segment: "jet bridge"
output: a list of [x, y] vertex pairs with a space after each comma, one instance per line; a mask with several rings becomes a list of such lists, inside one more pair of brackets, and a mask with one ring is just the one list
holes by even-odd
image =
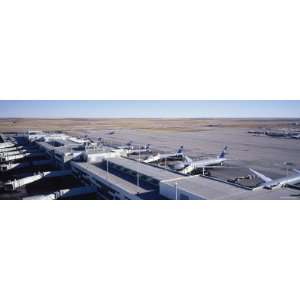
[[0, 162], [7, 162], [16, 160], [26, 158], [32, 158], [36, 157], [43, 156], [46, 154], [42, 152], [31, 153], [27, 152], [29, 153], [14, 154], [16, 155], [6, 156], [4, 156], [0, 157]]
[[3, 142], [5, 143], [0, 143], [0, 149], [12, 147], [16, 146], [15, 145], [15, 144], [11, 142]]
[[191, 173], [195, 168], [195, 166], [194, 165], [190, 165], [186, 167], [182, 170], [181, 171], [182, 174], [186, 174], [186, 175]]
[[37, 149], [20, 149], [20, 150], [5, 152], [0, 153], [0, 157], [3, 157], [16, 155], [28, 153], [36, 153], [40, 151]]
[[20, 150], [25, 148], [22, 146], [16, 146], [14, 147], [2, 148], [0, 149], [0, 153], [4, 153], [8, 152]]
[[3, 172], [4, 172], [16, 169], [20, 169], [30, 167], [44, 166], [47, 165], [54, 164], [54, 161], [50, 159], [46, 160], [40, 160], [29, 162], [23, 162], [13, 163], [9, 162], [8, 164], [1, 164], [0, 167], [0, 171]]
[[65, 170], [61, 171], [56, 171], [42, 172], [35, 175], [9, 181], [5, 183], [4, 184], [4, 190], [7, 191], [13, 191], [21, 187], [37, 181], [44, 178], [49, 178], [67, 176], [72, 175], [72, 171], [70, 170]]
[[63, 189], [50, 194], [36, 195], [28, 197], [23, 198], [23, 200], [52, 200], [68, 198], [72, 197], [76, 197], [89, 194], [96, 193], [97, 189], [95, 187], [89, 186], [80, 186], [82, 187], [77, 187], [69, 189]]

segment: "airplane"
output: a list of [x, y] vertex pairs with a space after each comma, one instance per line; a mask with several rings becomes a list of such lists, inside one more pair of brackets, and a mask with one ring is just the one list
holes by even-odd
[[129, 141], [126, 145], [122, 146], [118, 146], [117, 149], [124, 150], [133, 150], [132, 142], [133, 143], [132, 141]]
[[275, 137], [293, 139], [300, 139], [300, 135], [299, 133], [287, 132], [268, 132], [265, 134], [271, 137]]
[[183, 146], [181, 146], [177, 151], [176, 153], [170, 153], [162, 154], [158, 153], [157, 155], [152, 155], [145, 159], [144, 162], [146, 163], [155, 162], [164, 159], [181, 158], [183, 157]]
[[279, 188], [299, 183], [300, 181], [300, 170], [294, 169], [293, 170], [296, 174], [291, 175], [275, 179], [270, 178], [260, 173], [255, 170], [250, 168], [249, 170], [253, 173], [265, 182], [252, 190], [260, 189], [262, 188], [271, 190], [275, 188]]
[[300, 134], [294, 134], [296, 135], [292, 135], [291, 138], [294, 139], [300, 139]]
[[268, 131], [265, 133], [267, 136], [274, 137], [288, 137], [288, 133], [284, 132]]
[[150, 144], [148, 144], [144, 146], [143, 147], [134, 149], [130, 149], [128, 150], [129, 154], [135, 154], [148, 153], [153, 151], [150, 148]]
[[212, 166], [221, 165], [222, 167], [223, 163], [228, 159], [225, 158], [226, 152], [228, 148], [229, 147], [225, 146], [221, 153], [215, 158], [211, 158], [194, 161], [190, 158], [188, 156], [184, 156], [184, 162], [180, 162], [174, 165], [173, 169], [177, 171], [184, 171], [184, 173], [190, 173], [194, 170], [208, 167]]

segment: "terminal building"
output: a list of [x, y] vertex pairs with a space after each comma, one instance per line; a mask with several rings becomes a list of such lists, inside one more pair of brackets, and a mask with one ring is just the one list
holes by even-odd
[[[8, 172], [16, 168], [20, 169], [25, 166], [46, 163], [54, 165], [57, 171], [18, 179], [19, 181], [12, 180], [8, 181], [12, 190], [23, 185], [29, 184], [34, 180], [47, 177], [61, 176], [62, 180], [66, 170], [80, 181], [82, 185], [71, 190], [63, 190], [47, 195], [39, 195], [44, 199], [56, 199], [63, 195], [80, 195], [84, 198], [84, 191], [96, 193], [96, 199], [156, 200], [178, 199], [176, 200], [206, 199], [288, 199], [291, 192], [287, 189], [280, 189], [272, 191], [263, 190], [256, 190], [220, 179], [199, 175], [189, 176], [158, 165], [152, 165], [133, 158], [129, 155], [130, 151], [124, 148], [109, 146], [95, 142], [89, 139], [73, 137], [62, 133], [47, 133], [39, 131], [29, 131], [21, 136], [23, 143], [18, 143], [18, 136], [9, 139], [1, 134], [0, 153], [7, 158], [6, 153], [13, 152], [15, 156], [26, 154], [32, 161], [22, 161], [19, 157], [8, 162], [4, 160], [1, 166], [2, 172]], [[32, 150], [44, 155], [43, 159], [35, 161]], [[32, 198], [39, 199], [38, 195]]]

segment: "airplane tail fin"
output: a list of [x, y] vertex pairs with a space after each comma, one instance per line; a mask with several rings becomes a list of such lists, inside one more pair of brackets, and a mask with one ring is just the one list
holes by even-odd
[[219, 154], [218, 158], [225, 158], [226, 152], [228, 148], [226, 145], [220, 154]]
[[183, 146], [182, 146], [177, 150], [176, 154], [178, 155], [181, 154], [179, 155], [183, 154]]

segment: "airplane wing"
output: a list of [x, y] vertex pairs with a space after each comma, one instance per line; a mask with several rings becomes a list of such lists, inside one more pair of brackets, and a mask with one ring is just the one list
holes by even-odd
[[191, 163], [193, 160], [187, 156], [184, 156], [184, 160], [188, 163]]
[[300, 190], [300, 187], [296, 185], [292, 184], [287, 184], [286, 187], [293, 189]]
[[300, 170], [294, 169], [293, 170], [293, 171], [299, 174], [300, 174]]
[[157, 155], [158, 159], [163, 159], [168, 158], [176, 155], [169, 154], [165, 153], [167, 154], [163, 154]]
[[161, 160], [161, 156], [162, 155], [158, 154], [154, 156], [152, 155], [148, 157], [148, 158], [143, 161], [147, 163], [158, 161], [160, 158]]
[[250, 168], [249, 170], [259, 177], [260, 178], [265, 182], [269, 182], [273, 180], [272, 179], [254, 170]]

